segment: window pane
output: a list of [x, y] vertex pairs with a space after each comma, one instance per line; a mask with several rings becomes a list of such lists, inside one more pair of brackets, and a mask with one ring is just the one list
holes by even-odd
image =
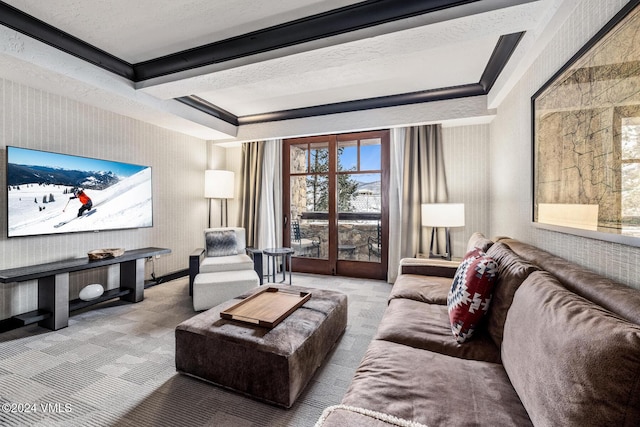
[[306, 212], [328, 212], [329, 204], [328, 192], [329, 188], [329, 182], [328, 175], [310, 175], [306, 177]]
[[357, 148], [357, 141], [343, 141], [338, 143], [338, 171], [353, 171], [357, 170]]
[[291, 239], [291, 247], [294, 251], [293, 256], [300, 257], [316, 258], [327, 259], [328, 255], [328, 221], [316, 219], [312, 220], [301, 219], [297, 220], [292, 220]]
[[338, 259], [343, 260], [375, 262], [381, 262], [380, 256], [382, 244], [379, 231], [381, 206], [380, 185], [381, 174], [361, 174], [356, 173], [352, 174], [338, 174], [339, 200], [339, 209], [340, 217], [338, 221]]
[[328, 230], [327, 220], [306, 218], [310, 212], [326, 211], [328, 182], [328, 175], [308, 175], [290, 177], [290, 224], [291, 228], [290, 243], [296, 257], [327, 258]]
[[340, 175], [339, 182], [340, 193], [339, 197], [340, 205], [340, 212], [381, 212], [381, 174], [344, 174]]
[[380, 224], [379, 220], [354, 219], [339, 220], [338, 227], [338, 259], [345, 260], [375, 262], [380, 263], [382, 247], [381, 235], [379, 231]]
[[352, 212], [353, 210], [352, 202], [357, 192], [359, 183], [354, 177], [354, 175], [348, 174], [337, 174], [338, 196], [338, 212]]
[[374, 139], [360, 140], [360, 170], [381, 170], [381, 141], [378, 137]]
[[300, 217], [307, 209], [306, 186], [306, 176], [294, 176], [290, 178], [290, 216], [292, 219]]
[[321, 142], [319, 143], [314, 143], [310, 144], [310, 158], [309, 173], [324, 173], [328, 172], [329, 168], [329, 151], [327, 142]]
[[302, 144], [300, 145], [292, 145], [290, 148], [290, 173], [303, 173], [307, 172], [307, 144]]

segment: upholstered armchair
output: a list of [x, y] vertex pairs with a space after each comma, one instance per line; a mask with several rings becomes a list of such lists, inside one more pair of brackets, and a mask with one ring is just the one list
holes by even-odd
[[189, 256], [189, 293], [193, 296], [193, 284], [197, 275], [203, 273], [214, 273], [244, 270], [253, 270], [258, 274], [260, 286], [263, 282], [262, 265], [262, 255], [261, 251], [246, 247], [246, 238], [245, 229], [240, 227], [225, 227], [221, 228], [209, 228], [204, 230], [205, 248], [198, 248]]

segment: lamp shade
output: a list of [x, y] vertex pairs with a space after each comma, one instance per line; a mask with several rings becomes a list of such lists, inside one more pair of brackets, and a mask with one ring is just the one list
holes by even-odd
[[421, 204], [421, 210], [422, 226], [431, 227], [461, 227], [465, 225], [465, 217], [464, 204], [452, 203], [435, 203], [431, 204]]
[[234, 172], [222, 170], [205, 170], [205, 183], [204, 196], [205, 198], [224, 199], [232, 199], [234, 196]]

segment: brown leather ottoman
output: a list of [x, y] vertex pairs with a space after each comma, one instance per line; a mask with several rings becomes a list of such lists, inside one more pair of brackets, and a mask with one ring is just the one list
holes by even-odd
[[272, 329], [231, 320], [221, 319], [219, 313], [260, 289], [256, 289], [195, 316], [176, 326], [176, 368], [178, 372], [194, 376], [264, 401], [289, 408], [293, 404], [347, 326], [347, 295], [338, 292], [311, 288], [279, 285], [285, 290], [312, 292], [311, 299], [305, 303]]

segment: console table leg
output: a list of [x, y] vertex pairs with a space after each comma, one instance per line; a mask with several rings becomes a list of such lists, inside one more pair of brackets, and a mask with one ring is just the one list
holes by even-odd
[[108, 290], [118, 288], [120, 283], [120, 264], [112, 264], [107, 267], [107, 283], [104, 290]]
[[56, 275], [43, 277], [38, 279], [38, 309], [45, 310], [51, 312], [52, 316], [37, 323], [47, 329], [57, 330], [68, 326], [69, 310], [69, 273], [61, 273]]
[[144, 257], [139, 259], [133, 260], [120, 263], [120, 289], [131, 289], [131, 293], [122, 297], [121, 300], [132, 302], [141, 302], [144, 298], [144, 285], [145, 265], [145, 261]]

